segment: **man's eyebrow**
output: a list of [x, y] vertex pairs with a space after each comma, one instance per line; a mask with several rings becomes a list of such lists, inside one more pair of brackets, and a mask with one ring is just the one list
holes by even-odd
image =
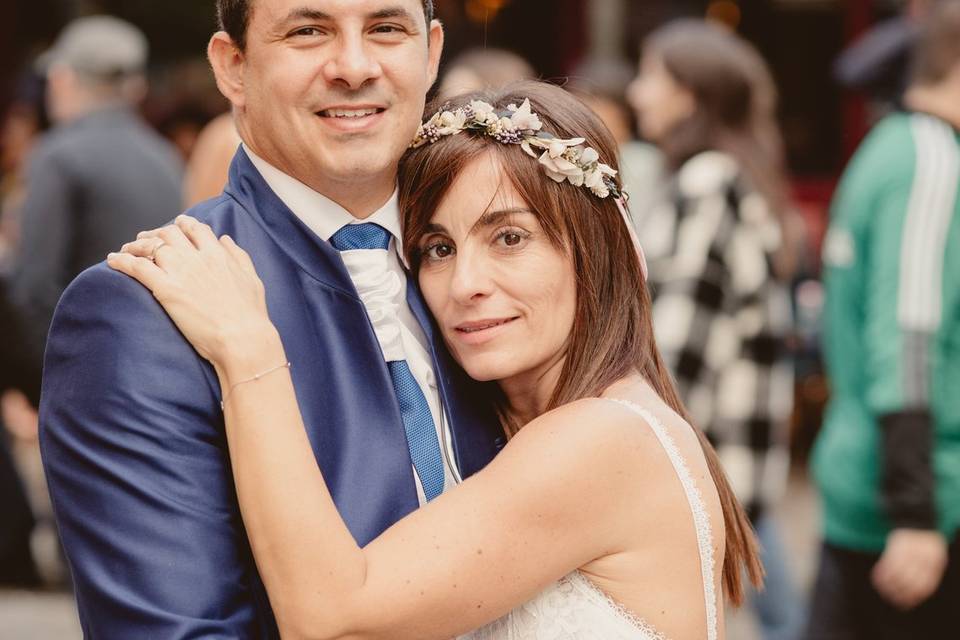
[[[275, 28], [281, 28], [289, 23], [303, 20], [318, 21], [332, 21], [334, 17], [329, 14], [320, 10], [308, 7], [297, 7], [292, 9], [282, 18], [275, 24]], [[416, 21], [413, 15], [404, 7], [397, 6], [395, 7], [387, 7], [374, 12], [367, 16], [367, 20], [396, 19], [406, 20], [415, 23]]]
[[289, 23], [301, 20], [320, 21], [327, 21], [332, 20], [332, 16], [322, 11], [308, 7], [297, 7], [292, 9], [281, 19], [274, 26], [281, 27]]
[[387, 7], [374, 12], [368, 15], [367, 18], [371, 20], [382, 19], [403, 19], [415, 22], [414, 16], [404, 7], [397, 6], [395, 7]]

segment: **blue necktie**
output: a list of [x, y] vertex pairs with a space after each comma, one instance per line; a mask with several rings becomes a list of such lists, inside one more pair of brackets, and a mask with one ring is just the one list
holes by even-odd
[[[422, 390], [413, 375], [406, 360], [387, 362], [394, 389], [400, 408], [411, 458], [428, 501], [441, 494], [444, 487], [444, 469], [436, 429], [429, 406]], [[391, 235], [388, 231], [373, 223], [346, 225], [330, 238], [330, 242], [338, 251], [359, 250], [388, 250]]]

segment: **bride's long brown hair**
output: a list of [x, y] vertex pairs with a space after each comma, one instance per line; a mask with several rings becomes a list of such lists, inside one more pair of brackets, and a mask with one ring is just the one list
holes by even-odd
[[[541, 166], [515, 145], [501, 144], [488, 137], [465, 132], [410, 151], [400, 163], [400, 205], [404, 221], [404, 245], [415, 272], [419, 262], [417, 246], [436, 209], [463, 168], [482, 154], [495, 153], [513, 186], [538, 217], [552, 243], [573, 258], [577, 297], [575, 317], [560, 378], [547, 410], [581, 399], [599, 396], [614, 383], [638, 371], [674, 411], [691, 422], [655, 344], [651, 315], [651, 300], [632, 241], [613, 198], [599, 199], [585, 188], [556, 183], [545, 175]], [[599, 152], [601, 159], [617, 169], [616, 146], [609, 131], [588, 107], [562, 88], [539, 82], [522, 82], [495, 93], [475, 93], [453, 99], [447, 108], [466, 106], [472, 99], [482, 99], [500, 110], [527, 99], [544, 124], [544, 130], [562, 138], [582, 137]], [[755, 535], [731, 488], [717, 456], [701, 430], [695, 428], [720, 498], [725, 522], [726, 544], [723, 569], [723, 587], [732, 604], [742, 603], [744, 572], [755, 585], [763, 580]], [[509, 433], [521, 425], [505, 424]], [[430, 105], [429, 114], [443, 105]]]

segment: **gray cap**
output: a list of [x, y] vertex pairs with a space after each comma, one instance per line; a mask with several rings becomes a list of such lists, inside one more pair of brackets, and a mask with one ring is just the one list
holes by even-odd
[[148, 43], [144, 34], [134, 25], [114, 17], [102, 15], [79, 18], [69, 23], [60, 34], [51, 49], [40, 56], [37, 61], [38, 68], [44, 71], [54, 64], [64, 64], [78, 72], [104, 77], [128, 74], [143, 71], [147, 64]]

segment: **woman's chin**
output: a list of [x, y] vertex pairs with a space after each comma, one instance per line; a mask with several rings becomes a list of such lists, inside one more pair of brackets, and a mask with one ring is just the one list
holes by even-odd
[[479, 357], [477, 358], [469, 358], [459, 362], [461, 366], [468, 375], [474, 380], [480, 382], [487, 382], [503, 380], [517, 374], [517, 366], [515, 362], [505, 362], [499, 358]]

